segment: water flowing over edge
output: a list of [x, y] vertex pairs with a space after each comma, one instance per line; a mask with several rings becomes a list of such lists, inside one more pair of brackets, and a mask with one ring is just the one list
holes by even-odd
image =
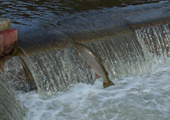
[[0, 87], [0, 113], [1, 119], [7, 120], [5, 119], [11, 120], [15, 120], [15, 119], [19, 120], [23, 120], [23, 118], [26, 114], [25, 115], [26, 109], [20, 102], [17, 98], [19, 97], [16, 95], [15, 94], [14, 89], [11, 89], [13, 86], [7, 82], [9, 80], [6, 77], [1, 75], [0, 80], [1, 80]]
[[[159, 63], [161, 58], [161, 63], [167, 61], [169, 55], [170, 25], [166, 23], [165, 25], [151, 26], [139, 29], [135, 31], [135, 34], [126, 34], [122, 36], [117, 36], [113, 38], [105, 39], [100, 41], [87, 43], [86, 45], [92, 49], [100, 58], [104, 66], [109, 74], [109, 78], [114, 81], [115, 80], [118, 82], [123, 77], [131, 75], [140, 75], [144, 73], [149, 73], [151, 69], [154, 64]], [[65, 90], [70, 89], [71, 85], [79, 83], [93, 84], [96, 82], [95, 75], [94, 71], [91, 69], [87, 70], [87, 65], [78, 55], [76, 51], [73, 46], [69, 46], [68, 48], [59, 50], [53, 49], [49, 51], [37, 53], [30, 55], [25, 52], [26, 56], [24, 60], [29, 67], [35, 79], [36, 83], [38, 89], [39, 97], [55, 95], [57, 92]], [[17, 90], [29, 89], [29, 85], [25, 80], [25, 75], [23, 71], [23, 68], [18, 57], [14, 57], [6, 61], [5, 66], [4, 76], [13, 87], [10, 88]], [[16, 114], [21, 113], [21, 118], [24, 114], [21, 107], [16, 107], [22, 110]], [[15, 97], [12, 98], [16, 103]], [[16, 104], [20, 106], [20, 102]]]
[[[166, 25], [151, 26], [144, 28], [139, 29], [135, 31], [135, 33], [130, 34], [118, 35], [113, 38], [109, 38], [98, 41], [86, 43], [86, 45], [94, 51], [99, 57], [106, 70], [110, 74], [108, 74], [110, 79], [119, 78], [130, 75], [135, 75], [149, 72], [152, 64], [156, 63], [159, 58], [162, 57], [166, 60], [169, 55], [169, 42], [170, 38], [169, 33], [169, 24], [164, 24]], [[48, 51], [42, 52], [36, 52], [31, 55], [27, 54], [24, 60], [28, 66], [34, 78], [40, 96], [50, 96], [57, 93], [59, 91], [67, 90], [68, 87], [73, 84], [80, 83], [93, 84], [95, 80], [95, 74], [92, 69], [88, 69], [87, 70], [88, 66], [84, 60], [79, 56], [78, 56], [77, 52], [73, 46], [68, 46], [70, 47], [59, 49], [54, 48]]]

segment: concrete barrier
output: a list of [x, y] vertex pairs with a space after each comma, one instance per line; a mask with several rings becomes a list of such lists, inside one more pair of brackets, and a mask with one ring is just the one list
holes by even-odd
[[11, 21], [8, 19], [0, 18], [0, 66], [1, 70], [3, 69], [3, 65], [5, 60], [13, 56], [14, 56], [15, 52], [16, 54], [17, 48], [18, 47], [14, 47], [17, 45], [17, 29], [11, 29]]

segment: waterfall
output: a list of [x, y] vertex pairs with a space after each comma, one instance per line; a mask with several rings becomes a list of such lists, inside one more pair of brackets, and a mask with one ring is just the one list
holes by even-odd
[[2, 120], [23, 120], [23, 118], [25, 115], [25, 109], [16, 98], [15, 94], [14, 93], [11, 88], [13, 87], [7, 82], [7, 78], [1, 74], [0, 81], [1, 81], [0, 84], [0, 97], [1, 95], [0, 100], [0, 116]]
[[[69, 47], [58, 50], [52, 50], [44, 52], [39, 52], [29, 56], [29, 54], [25, 60], [29, 65], [28, 65], [33, 75], [36, 82], [37, 87], [39, 94], [44, 95], [49, 95], [54, 94], [58, 91], [64, 90], [72, 84], [80, 83], [80, 82], [89, 84], [93, 84], [95, 80], [95, 74], [93, 70], [91, 69], [87, 69], [88, 67], [86, 63], [77, 53], [73, 46], [69, 46]], [[102, 56], [100, 58], [106, 70], [109, 74], [109, 78], [114, 78], [131, 74], [136, 74], [136, 73], [140, 68], [142, 62], [144, 58], [144, 54], [141, 49], [143, 49], [142, 48], [139, 42], [135, 40], [136, 36], [135, 34], [129, 34], [131, 35], [126, 35], [118, 36], [114, 38], [104, 39], [100, 41], [92, 42], [87, 43], [86, 45], [92, 49], [98, 56]]]
[[[162, 56], [165, 58], [169, 55], [169, 41], [170, 39], [169, 24], [165, 24], [163, 25], [145, 27], [141, 28], [127, 34], [116, 35], [110, 38], [104, 38], [98, 41], [92, 41], [84, 43], [87, 47], [91, 48], [96, 54], [97, 54], [105, 68], [108, 73], [108, 76], [110, 79], [119, 78], [123, 76], [134, 75], [149, 72], [150, 69], [155, 60], [156, 60]], [[87, 69], [88, 67], [87, 63], [78, 55], [76, 50], [75, 50], [74, 46], [70, 45], [66, 47], [58, 49], [53, 48], [48, 50], [36, 52], [32, 54], [27, 54], [25, 50], [26, 57], [24, 57], [24, 60], [31, 72], [34, 79], [36, 83], [37, 89], [40, 96], [45, 96], [45, 95], [49, 96], [54, 94], [60, 91], [67, 90], [68, 87], [73, 84], [80, 83], [93, 84], [95, 80], [95, 72], [91, 69]]]
[[146, 47], [151, 54], [153, 55], [157, 54], [156, 55], [165, 57], [169, 56], [170, 39], [170, 24], [163, 24], [165, 25], [152, 26], [144, 27], [138, 30], [136, 30], [136, 34], [139, 40], [143, 41]]

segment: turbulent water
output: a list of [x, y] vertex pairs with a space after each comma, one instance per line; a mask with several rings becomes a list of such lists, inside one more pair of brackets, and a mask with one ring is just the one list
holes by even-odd
[[116, 85], [103, 90], [102, 86], [102, 79], [97, 79], [94, 85], [89, 85], [82, 83], [71, 86], [68, 90], [63, 92], [59, 92], [55, 95], [53, 97], [41, 99], [38, 94], [34, 91], [25, 94], [19, 93], [20, 101], [26, 106], [27, 110], [27, 115], [23, 118], [26, 120], [48, 120], [46, 119], [55, 120], [115, 120], [147, 120], [151, 119], [158, 120], [170, 120], [170, 79], [170, 64], [168, 59], [166, 63], [164, 60], [160, 60], [155, 64], [153, 65], [151, 70], [147, 73], [143, 74], [124, 77], [117, 79], [112, 80]]

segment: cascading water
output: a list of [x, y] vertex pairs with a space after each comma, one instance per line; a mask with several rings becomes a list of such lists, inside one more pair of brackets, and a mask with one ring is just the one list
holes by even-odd
[[11, 90], [12, 86], [8, 83], [7, 77], [3, 76], [2, 77], [2, 73], [0, 79], [1, 80], [0, 85], [0, 97], [1, 95], [0, 100], [0, 119], [3, 120], [23, 120], [24, 115], [25, 117], [25, 112], [26, 110], [16, 98], [15, 92]]
[[[98, 41], [86, 43], [86, 45], [92, 49], [100, 58], [105, 68], [108, 73], [110, 79], [119, 78], [123, 76], [140, 74], [138, 73], [143, 72], [148, 72], [150, 68], [152, 63], [152, 59], [154, 56], [150, 57], [152, 52], [154, 51], [153, 55], [154, 54], [158, 54], [158, 52], [163, 54], [168, 53], [169, 43], [169, 25], [168, 24], [164, 25], [145, 28], [139, 29], [141, 30], [136, 30], [136, 34], [132, 33], [126, 35], [116, 36], [112, 38], [105, 39]], [[80, 83], [93, 84], [95, 80], [95, 72], [91, 69], [87, 69], [88, 67], [85, 61], [82, 60], [80, 56], [78, 56], [77, 52], [71, 44], [69, 47], [61, 49], [52, 49], [48, 51], [35, 53], [31, 55], [26, 54], [25, 61], [30, 69], [36, 83], [37, 89], [40, 96], [49, 95], [54, 95], [57, 91], [61, 91], [65, 90], [72, 84]]]
[[[33, 91], [26, 94], [21, 93], [19, 94], [21, 101], [28, 109], [26, 117], [24, 119], [28, 120], [29, 119], [45, 119], [49, 118], [54, 119], [115, 119], [115, 120], [128, 118], [129, 119], [163, 119], [168, 120], [170, 111], [168, 105], [170, 100], [169, 96], [168, 77], [169, 72], [168, 71], [169, 66], [166, 62], [169, 58], [167, 57], [170, 38], [170, 29], [169, 24], [164, 24], [166, 25], [152, 26], [136, 30], [135, 33], [116, 36], [114, 38], [104, 39], [100, 41], [84, 43], [89, 47], [98, 55], [109, 74], [109, 78], [117, 85], [108, 88], [105, 90], [100, 87], [102, 83], [101, 80], [95, 80], [93, 69], [87, 69], [87, 65], [77, 53], [73, 46], [58, 50], [54, 49], [44, 52], [34, 53], [30, 55], [26, 53], [26, 57], [24, 59], [34, 77], [38, 90], [38, 94]], [[38, 97], [45, 95], [54, 95], [52, 98], [49, 97], [42, 99]], [[72, 84], [77, 84], [71, 87], [69, 86]], [[67, 89], [65, 92], [58, 92]], [[87, 83], [85, 84], [78, 84], [79, 83]], [[5, 63], [8, 65], [9, 61]], [[87, 84], [94, 84], [93, 86]], [[11, 67], [10, 66], [8, 72], [9, 72]], [[18, 59], [17, 57], [12, 59]], [[57, 95], [54, 94], [57, 92]]]
[[[73, 46], [64, 49], [56, 50], [51, 50], [46, 52], [42, 52], [36, 53], [30, 56], [29, 57], [29, 54], [25, 60], [29, 67], [35, 79], [39, 94], [44, 95], [49, 95], [54, 94], [58, 91], [60, 91], [66, 89], [71, 84], [82, 83], [93, 84], [95, 80], [94, 73], [92, 69], [88, 70], [87, 68], [87, 64], [78, 55], [76, 51]], [[101, 60], [103, 64], [108, 72], [111, 79], [131, 74], [136, 74], [141, 67], [144, 58], [144, 54], [142, 50], [141, 51], [142, 48], [140, 44], [136, 39], [136, 35], [134, 34], [129, 34], [131, 35], [126, 35], [118, 36], [114, 38], [106, 39], [100, 40], [102, 41], [92, 42], [85, 44], [89, 47], [92, 48], [95, 53], [99, 56], [101, 56]]]
[[[113, 2], [98, 0], [81, 0], [73, 1], [65, 0], [48, 2], [44, 0], [28, 1], [30, 0], [5, 1], [1, 0], [0, 5], [1, 17], [7, 18], [11, 19], [12, 27], [18, 29], [18, 44], [25, 50], [23, 55], [6, 60], [4, 67], [4, 71], [0, 73], [0, 119], [15, 120], [71, 120], [142, 120], [170, 120], [170, 62], [169, 56], [170, 32], [170, 24], [151, 26], [146, 26], [149, 24], [160, 24], [169, 23], [170, 13], [170, 3], [166, 0], [150, 0], [143, 2], [133, 0], [130, 2], [111, 1]], [[98, 55], [107, 71], [110, 79], [115, 83], [115, 86], [111, 86], [105, 89], [102, 86], [102, 78], [95, 80], [95, 72], [91, 69], [87, 69], [87, 64], [77, 53], [73, 46], [67, 44], [69, 40], [80, 41], [92, 49]], [[32, 78], [36, 81], [37, 90], [29, 91], [35, 88], [27, 80]], [[22, 60], [18, 58], [22, 56], [25, 65], [30, 68], [25, 71]], [[144, 26], [140, 29], [134, 31], [135, 27]], [[132, 31], [127, 25], [134, 26]], [[66, 44], [68, 45], [61, 48], [61, 44]], [[136, 6], [134, 4], [142, 4], [145, 4]], [[27, 73], [32, 77], [28, 77]], [[41, 97], [43, 96], [51, 96], [49, 97]], [[28, 33], [35, 33], [31, 35]]]
[[166, 25], [152, 26], [147, 27], [143, 28], [139, 29], [141, 30], [136, 30], [136, 34], [137, 34], [139, 40], [143, 41], [146, 47], [149, 50], [150, 54], [151, 52], [154, 56], [155, 54], [159, 56], [162, 55], [162, 57], [164, 57], [169, 56], [170, 38], [170, 25], [168, 24], [164, 24]]

